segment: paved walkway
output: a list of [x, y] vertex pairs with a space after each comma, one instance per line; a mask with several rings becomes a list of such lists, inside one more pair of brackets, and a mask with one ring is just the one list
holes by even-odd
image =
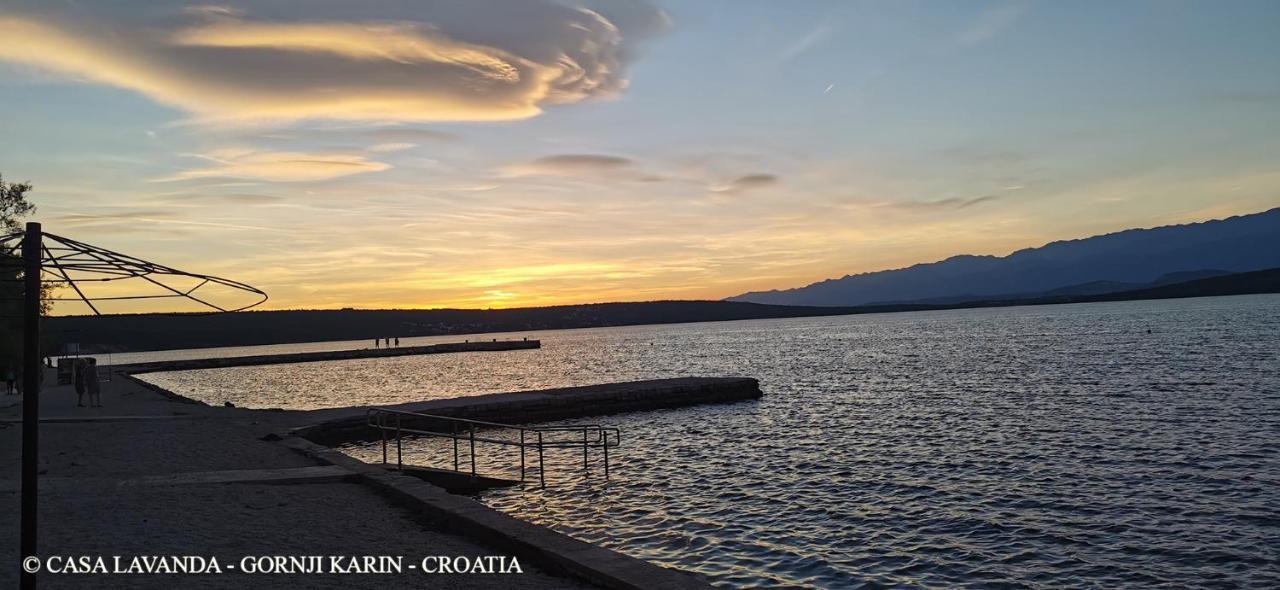
[[[462, 537], [434, 530], [368, 487], [346, 481], [340, 469], [322, 467], [280, 444], [260, 439], [294, 419], [280, 412], [208, 407], [178, 402], [117, 376], [102, 387], [103, 408], [78, 407], [70, 386], [47, 386], [41, 401], [41, 427], [40, 551], [42, 555], [198, 555], [236, 564], [245, 555], [401, 555], [406, 565], [434, 555], [481, 556], [503, 554]], [[581, 588], [577, 581], [546, 575], [522, 560], [523, 575], [427, 575], [417, 571], [386, 575], [255, 575], [231, 573], [216, 576], [168, 575], [41, 575], [41, 588]], [[16, 398], [0, 395], [0, 567], [0, 588], [17, 588], [18, 539], [21, 407]]]

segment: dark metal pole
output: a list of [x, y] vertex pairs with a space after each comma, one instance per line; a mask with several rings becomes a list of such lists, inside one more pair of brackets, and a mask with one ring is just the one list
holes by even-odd
[[[21, 483], [21, 538], [19, 559], [37, 555], [37, 501], [39, 402], [42, 366], [40, 359], [39, 327], [41, 287], [41, 258], [42, 232], [40, 223], [30, 222], [26, 226], [23, 248], [24, 269], [23, 412], [22, 462]], [[20, 583], [22, 590], [36, 590], [36, 575], [23, 568]]]
[[538, 431], [538, 444], [537, 442], [538, 449], [539, 469], [540, 481], [541, 487], [545, 488], [545, 466], [543, 448], [543, 435], [542, 431]]

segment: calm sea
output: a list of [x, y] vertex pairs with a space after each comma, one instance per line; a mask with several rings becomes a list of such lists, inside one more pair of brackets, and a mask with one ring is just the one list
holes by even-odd
[[[548, 457], [547, 488], [532, 486], [489, 492], [481, 500], [512, 514], [644, 559], [685, 569], [726, 587], [990, 586], [1029, 587], [1280, 587], [1280, 296], [1236, 297], [614, 328], [515, 334], [543, 338], [542, 350], [410, 357], [153, 374], [146, 379], [197, 398], [254, 407], [309, 408], [399, 402], [501, 391], [683, 375], [759, 377], [766, 397], [762, 401], [592, 418], [622, 428], [623, 446], [611, 454], [612, 478], [604, 480], [597, 456], [584, 473], [580, 454]], [[407, 445], [407, 462], [451, 467], [452, 454], [436, 444], [420, 441]], [[509, 450], [480, 449], [481, 472], [507, 476], [518, 459]], [[381, 454], [372, 445], [346, 449], [369, 459]], [[252, 354], [259, 350], [184, 352], [188, 355]]]

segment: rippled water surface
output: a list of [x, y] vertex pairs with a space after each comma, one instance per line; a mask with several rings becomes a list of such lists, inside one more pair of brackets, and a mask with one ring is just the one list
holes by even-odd
[[[723, 586], [1023, 586], [1027, 587], [1280, 586], [1280, 296], [1241, 297], [658, 326], [535, 333], [545, 341], [543, 350], [335, 362], [148, 375], [149, 380], [217, 403], [228, 399], [251, 406], [316, 407], [389, 402], [616, 380], [687, 375], [749, 375], [762, 380], [762, 401], [610, 416], [598, 420], [622, 428], [624, 445], [611, 455], [612, 477], [604, 481], [597, 456], [586, 475], [578, 453], [549, 456], [545, 490], [532, 486], [489, 492], [482, 500], [507, 512], [644, 559], [693, 571]], [[452, 451], [420, 440], [406, 446], [406, 462], [452, 466]], [[481, 472], [510, 475], [519, 455], [482, 447], [478, 453]], [[366, 445], [347, 450], [372, 459], [381, 449]]]

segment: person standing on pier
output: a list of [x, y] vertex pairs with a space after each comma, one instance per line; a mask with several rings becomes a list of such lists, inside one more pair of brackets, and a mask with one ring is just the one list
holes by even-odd
[[400, 345], [400, 340], [397, 336], [395, 339], [394, 345], [398, 348]]
[[84, 407], [83, 401], [83, 397], [85, 393], [86, 385], [85, 373], [82, 359], [72, 359], [72, 366], [74, 389], [77, 396], [77, 407]]
[[91, 407], [102, 407], [100, 395], [100, 383], [95, 358], [89, 358], [87, 361], [85, 383], [85, 388], [88, 394]]

